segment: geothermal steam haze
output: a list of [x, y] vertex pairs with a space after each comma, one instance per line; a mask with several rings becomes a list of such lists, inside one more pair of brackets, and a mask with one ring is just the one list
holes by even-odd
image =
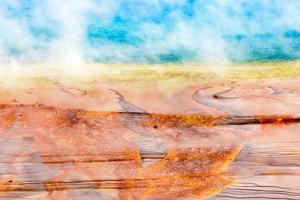
[[32, 63], [79, 64], [88, 62], [131, 63], [200, 62], [222, 62], [262, 60], [285, 60], [298, 59], [300, 55], [300, 0], [178, 0], [0, 0], [0, 65], [6, 65], [10, 63]]

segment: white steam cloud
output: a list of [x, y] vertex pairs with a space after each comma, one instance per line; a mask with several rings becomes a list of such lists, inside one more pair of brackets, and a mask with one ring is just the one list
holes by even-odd
[[79, 66], [87, 62], [160, 62], [178, 60], [198, 62], [231, 62], [232, 58], [247, 59], [253, 50], [255, 53], [257, 48], [272, 55], [273, 50], [280, 48], [280, 52], [286, 56], [296, 58], [300, 56], [300, 42], [295, 42], [295, 38], [287, 39], [286, 34], [300, 38], [300, 0], [254, 0], [250, 1], [238, 0], [98, 0], [0, 0], [0, 66], [6, 66], [13, 64], [36, 63], [47, 63], [64, 66]]

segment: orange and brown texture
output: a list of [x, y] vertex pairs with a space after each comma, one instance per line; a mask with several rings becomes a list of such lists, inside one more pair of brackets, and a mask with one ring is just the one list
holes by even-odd
[[300, 200], [300, 0], [0, 0], [0, 200], [237, 200]]
[[222, 74], [202, 70], [202, 66], [183, 66], [170, 68], [170, 66], [147, 66], [114, 66], [115, 72], [102, 73], [113, 66], [102, 66], [102, 70], [80, 76], [67, 74], [60, 77], [51, 69], [47, 72], [38, 72], [34, 66], [29, 66], [19, 73], [6, 70], [2, 77], [0, 95], [0, 199], [67, 200], [87, 199], [92, 200], [150, 200], [249, 199], [300, 199], [300, 102], [300, 67], [298, 62], [283, 63], [260, 63], [249, 65], [228, 66]]

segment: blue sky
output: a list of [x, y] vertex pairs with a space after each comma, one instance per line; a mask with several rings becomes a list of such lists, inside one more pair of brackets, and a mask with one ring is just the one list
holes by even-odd
[[107, 0], [72, 0], [68, 1], [58, 0], [0, 0], [0, 62], [60, 62], [64, 63], [103, 62], [117, 63], [121, 62], [132, 63], [151, 62], [234, 62], [260, 60], [283, 60], [298, 59], [300, 55], [300, 0], [254, 0], [250, 1], [242, 0]]

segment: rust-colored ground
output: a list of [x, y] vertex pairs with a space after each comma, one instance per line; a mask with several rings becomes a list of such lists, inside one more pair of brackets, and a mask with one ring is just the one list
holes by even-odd
[[[281, 187], [287, 189], [266, 198], [286, 198], [292, 196], [296, 199], [300, 186], [283, 178], [289, 176], [299, 177], [300, 151], [296, 148], [300, 143], [297, 137], [298, 124], [300, 120], [300, 79], [287, 74], [280, 78], [259, 79], [258, 77], [242, 79], [228, 78], [207, 80], [197, 79], [197, 73], [191, 73], [187, 77], [171, 76], [165, 79], [145, 78], [140, 78], [140, 70], [136, 80], [125, 79], [126, 73], [122, 79], [102, 77], [102, 79], [82, 78], [62, 78], [57, 76], [11, 77], [1, 82], [0, 101], [0, 197], [4, 199], [108, 199], [125, 200], [180, 199], [231, 198], [253, 198], [246, 186], [240, 193], [224, 190], [224, 188], [234, 189], [235, 184], [251, 180], [251, 184], [259, 184], [268, 183], [270, 187], [278, 187], [269, 181], [271, 176], [275, 181], [280, 174], [283, 181]], [[272, 67], [273, 72], [280, 71], [278, 66]], [[285, 166], [285, 170], [281, 170], [278, 166]], [[267, 197], [263, 195], [256, 198]]]

